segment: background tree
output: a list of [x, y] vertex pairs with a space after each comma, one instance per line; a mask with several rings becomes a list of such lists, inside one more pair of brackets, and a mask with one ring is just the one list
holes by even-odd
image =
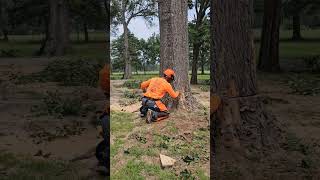
[[128, 40], [129, 33], [129, 29], [128, 27], [132, 19], [136, 18], [137, 17], [143, 17], [147, 22], [151, 23], [153, 19], [153, 17], [157, 15], [156, 10], [156, 2], [153, 0], [121, 0], [119, 1], [115, 0], [111, 2], [116, 9], [119, 9], [119, 13], [115, 16], [116, 21], [121, 22], [123, 28], [124, 42], [124, 53], [125, 67], [124, 74], [123, 78], [126, 79], [130, 78], [132, 75], [132, 70], [131, 63], [132, 60], [129, 53], [129, 38]]
[[261, 37], [261, 41], [259, 58], [259, 62], [258, 66], [259, 70], [273, 72], [280, 71], [279, 58], [279, 35], [281, 15], [281, 0], [265, 0], [264, 3], [264, 12], [262, 32]]
[[318, 9], [320, 6], [320, 1], [316, 0], [286, 0], [283, 4], [285, 15], [292, 18], [292, 40], [300, 40], [302, 39], [301, 32], [301, 17], [303, 13], [311, 13], [316, 12], [315, 9]]
[[175, 1], [177, 0], [159, 0], [160, 38], [160, 74], [162, 75], [163, 71], [168, 68], [175, 70], [176, 74], [175, 80], [173, 84], [176, 90], [180, 91], [183, 94], [180, 98], [179, 102], [173, 102], [172, 107], [186, 108], [195, 107], [195, 101], [191, 93], [190, 84], [188, 76], [188, 69], [189, 65], [188, 54], [188, 39], [187, 16], [187, 10], [188, 0]]
[[[93, 0], [89, 1], [85, 0], [71, 0], [70, 3], [71, 3], [70, 8], [71, 14], [73, 17], [73, 19], [76, 19], [77, 23], [82, 25], [82, 29], [84, 34], [84, 41], [87, 42], [89, 41], [89, 36], [88, 29], [91, 27], [100, 26], [105, 23], [104, 22], [105, 18], [102, 11], [101, 1], [99, 0]], [[104, 2], [107, 3], [109, 2]]]
[[146, 41], [143, 39], [140, 40], [141, 50], [142, 50], [141, 54], [142, 58], [141, 56], [142, 65], [144, 73], [146, 73], [147, 68], [150, 67], [151, 71], [152, 69], [156, 69], [156, 64], [159, 64], [160, 58], [160, 36], [155, 34], [152, 35], [152, 36], [147, 39], [147, 41]]
[[[196, 62], [197, 69], [199, 69], [198, 64], [200, 65], [201, 70], [201, 74], [205, 74], [205, 66], [208, 62], [209, 58], [210, 46], [210, 23], [209, 19], [205, 18], [201, 27], [201, 28], [196, 29], [195, 21], [194, 20], [190, 22], [189, 23], [189, 39], [190, 57], [193, 70], [194, 70], [195, 65], [194, 56], [196, 55], [194, 52], [194, 47], [197, 47], [199, 52], [198, 53], [197, 64]], [[194, 72], [196, 71], [193, 71], [191, 78], [191, 80], [193, 76], [197, 81], [197, 73]], [[198, 46], [195, 46], [195, 45], [194, 41], [201, 42]]]
[[9, 41], [8, 35], [9, 33], [9, 12], [8, 12], [11, 6], [12, 6], [12, 2], [8, 0], [0, 0], [0, 16], [1, 32], [3, 36], [3, 40], [5, 41]]
[[[117, 71], [118, 70], [123, 71], [124, 67], [125, 69], [124, 49], [124, 45], [123, 47], [124, 41], [124, 34], [112, 41], [112, 50], [111, 52], [113, 69]], [[132, 61], [132, 63], [134, 66], [136, 71], [139, 69], [142, 63], [140, 57], [141, 57], [140, 52], [141, 54], [140, 41], [131, 33], [130, 32], [128, 36], [129, 46], [129, 53], [131, 57]]]
[[207, 26], [203, 26], [203, 24], [206, 18], [207, 12], [210, 6], [210, 0], [195, 0], [193, 5], [195, 9], [196, 14], [195, 12], [193, 31], [195, 35], [193, 36], [195, 36], [192, 40], [193, 44], [192, 48], [193, 52], [192, 58], [192, 69], [191, 84], [198, 84], [197, 79], [198, 65], [200, 50], [203, 43], [205, 39], [203, 37], [204, 33], [203, 31], [207, 30], [203, 27], [209, 27]]
[[48, 55], [53, 56], [60, 56], [65, 54], [67, 50], [70, 46], [70, 18], [69, 13], [70, 9], [69, 4], [67, 0], [49, 0], [49, 34], [47, 50], [46, 51]]

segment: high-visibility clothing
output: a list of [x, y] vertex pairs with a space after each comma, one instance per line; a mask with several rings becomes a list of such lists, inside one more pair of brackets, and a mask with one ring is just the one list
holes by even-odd
[[[106, 95], [109, 95], [110, 93], [110, 70], [109, 65], [105, 64], [103, 68], [103, 69], [100, 70], [99, 75], [99, 82], [100, 88], [104, 91]], [[108, 101], [105, 106], [105, 112], [108, 113], [110, 112], [110, 105]]]
[[164, 78], [157, 77], [149, 80], [145, 81], [142, 83], [141, 84], [141, 89], [146, 90], [146, 91], [144, 94], [145, 97], [147, 97], [151, 98], [155, 100], [156, 104], [160, 110], [161, 111], [166, 111], [168, 110], [166, 106], [159, 100], [164, 97], [167, 92], [172, 98], [176, 98], [179, 96], [179, 92], [175, 92], [172, 87], [170, 83], [165, 80]]
[[171, 69], [166, 69], [164, 72], [165, 75], [169, 77], [175, 76], [175, 72]]

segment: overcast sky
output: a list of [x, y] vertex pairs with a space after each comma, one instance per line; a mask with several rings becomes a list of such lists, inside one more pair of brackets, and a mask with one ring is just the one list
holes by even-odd
[[[155, 18], [154, 22], [154, 26], [150, 27], [146, 24], [143, 18], [139, 17], [132, 20], [131, 21], [129, 25], [129, 29], [136, 37], [140, 39], [141, 38], [147, 39], [149, 37], [154, 33], [158, 34], [159, 32], [159, 19], [157, 18]], [[118, 26], [118, 32], [117, 30], [116, 34], [112, 34], [111, 39], [113, 39], [122, 34], [123, 33], [123, 29], [122, 26]], [[189, 21], [193, 20], [194, 18], [194, 9], [188, 11], [188, 17]]]

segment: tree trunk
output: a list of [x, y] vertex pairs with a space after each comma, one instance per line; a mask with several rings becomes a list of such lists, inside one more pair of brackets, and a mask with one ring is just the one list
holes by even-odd
[[259, 62], [258, 66], [259, 70], [269, 72], [276, 72], [280, 71], [279, 58], [279, 30], [280, 26], [281, 8], [281, 0], [265, 0], [264, 3], [264, 14], [263, 27], [261, 41], [260, 51], [259, 58]]
[[124, 39], [124, 50], [123, 54], [124, 54], [125, 67], [123, 79], [130, 79], [132, 76], [132, 69], [131, 60], [129, 52], [129, 45], [128, 28], [126, 22], [124, 25], [123, 23], [124, 33], [123, 35]]
[[106, 64], [110, 65], [110, 72], [111, 70], [110, 74], [112, 71], [111, 63], [110, 46], [110, 28], [111, 24], [110, 7], [110, 0], [104, 0], [104, 4], [106, 13], [106, 42], [107, 50], [106, 54], [107, 52]]
[[204, 70], [205, 62], [205, 58], [202, 52], [201, 55], [201, 75], [204, 75], [205, 74]]
[[49, 36], [47, 54], [51, 56], [61, 56], [65, 54], [67, 50], [70, 46], [69, 27], [70, 22], [69, 19], [68, 4], [67, 0], [50, 0], [49, 3], [50, 13], [49, 20], [50, 18], [49, 25]]
[[2, 40], [7, 42], [9, 41], [8, 34], [9, 33], [8, 30], [8, 23], [9, 19], [7, 9], [6, 1], [0, 1], [0, 25], [1, 23], [0, 29], [2, 30], [3, 38]]
[[299, 13], [298, 12], [294, 14], [292, 18], [292, 27], [293, 29], [292, 40], [301, 40], [302, 38], [301, 34], [301, 30], [300, 25], [301, 25], [300, 18], [301, 18]]
[[88, 28], [86, 21], [83, 25], [84, 30], [84, 34], [85, 40], [84, 40], [86, 43], [89, 42]]
[[191, 84], [198, 84], [197, 77], [198, 66], [198, 62], [200, 47], [202, 45], [197, 44], [199, 43], [194, 43], [193, 48], [193, 53], [192, 68], [191, 82]]
[[124, 72], [123, 79], [130, 79], [132, 76], [132, 69], [131, 60], [129, 52], [129, 34], [128, 23], [126, 21], [126, 2], [124, 1], [122, 1], [122, 22], [124, 33], [123, 32], [124, 44], [124, 49], [123, 56], [124, 54], [125, 67]]
[[[252, 1], [234, 0], [212, 0], [211, 15], [211, 49], [210, 53], [211, 63], [211, 96], [210, 100], [211, 112], [211, 151], [212, 149], [211, 163], [214, 168], [212, 173], [216, 179], [223, 179], [226, 177], [221, 176], [224, 165], [231, 164], [239, 169], [241, 174], [251, 168], [243, 167], [251, 163], [240, 163], [247, 160], [245, 156], [247, 152], [254, 153], [258, 153], [255, 155], [263, 155], [260, 150], [264, 148], [276, 146], [276, 138], [280, 138], [279, 134], [275, 132], [273, 118], [266, 112], [260, 99], [257, 95], [256, 65], [254, 51], [254, 47], [252, 27], [252, 18], [254, 15], [250, 9]], [[249, 172], [245, 178], [237, 177], [235, 179], [252, 179]]]
[[2, 30], [4, 38], [2, 39], [6, 42], [10, 41], [9, 40], [8, 35], [8, 30], [4, 29]]
[[160, 74], [163, 75], [163, 71], [168, 68], [170, 68], [174, 70], [176, 74], [175, 79], [173, 85], [175, 89], [182, 93], [179, 101], [173, 101], [170, 97], [165, 102], [169, 107], [176, 108], [188, 109], [194, 107], [196, 104], [194, 99], [192, 95], [188, 75], [188, 69], [189, 65], [188, 54], [189, 49], [188, 48], [187, 8], [187, 0], [175, 1], [177, 0], [159, 0], [159, 7], [160, 35]]
[[49, 23], [47, 18], [44, 18], [45, 24], [45, 37], [43, 41], [42, 42], [41, 46], [39, 50], [36, 54], [36, 55], [40, 56], [44, 54], [47, 44], [47, 43], [49, 39]]

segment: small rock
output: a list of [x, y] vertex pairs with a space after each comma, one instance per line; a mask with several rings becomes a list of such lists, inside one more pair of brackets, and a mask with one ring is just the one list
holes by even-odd
[[162, 167], [169, 167], [173, 166], [176, 161], [176, 160], [170, 157], [160, 154], [160, 159]]

